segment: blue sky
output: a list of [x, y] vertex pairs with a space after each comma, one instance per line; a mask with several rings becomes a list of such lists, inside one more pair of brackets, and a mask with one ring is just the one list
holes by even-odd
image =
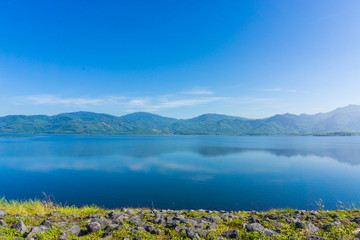
[[337, 107], [360, 103], [360, 0], [336, 1], [329, 0], [229, 1], [182, 0], [178, 1], [35, 1], [0, 1], [0, 115], [19, 114], [53, 114], [83, 110], [121, 115], [137, 111], [145, 111], [172, 117], [187, 118], [206, 113], [216, 113], [255, 118], [267, 117], [279, 113], [313, 113], [330, 111]]

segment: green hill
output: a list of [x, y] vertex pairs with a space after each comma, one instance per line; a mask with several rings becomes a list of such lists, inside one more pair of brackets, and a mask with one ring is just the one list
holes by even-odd
[[154, 114], [143, 112], [134, 113], [119, 117], [113, 115], [84, 112], [65, 113], [53, 116], [39, 115], [26, 116], [24, 115], [13, 115], [0, 118], [0, 133], [27, 134], [125, 134], [164, 135], [168, 134], [183, 135], [302, 135], [340, 133], [345, 132], [360, 133], [360, 106], [356, 105], [350, 105], [327, 113], [322, 113], [311, 115], [303, 114], [299, 115], [287, 114], [277, 115], [263, 119], [252, 119], [216, 114], [206, 114], [190, 119], [177, 119], [164, 117]]

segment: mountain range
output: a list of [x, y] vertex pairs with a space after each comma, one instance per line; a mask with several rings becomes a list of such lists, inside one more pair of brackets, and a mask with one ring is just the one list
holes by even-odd
[[265, 135], [301, 135], [326, 134], [343, 132], [352, 133], [360, 133], [360, 105], [350, 105], [345, 107], [339, 108], [327, 113], [320, 113], [311, 115], [305, 114], [298, 115], [290, 114], [279, 114], [268, 118], [260, 119], [250, 119], [239, 117], [216, 114], [206, 114], [190, 119], [179, 119], [164, 117], [154, 114], [143, 112], [139, 112], [126, 115], [119, 117], [111, 115], [88, 112], [82, 112], [64, 113], [52, 116], [40, 115], [11, 115], [0, 118], [0, 133], [17, 134], [118, 134], [151, 135]]

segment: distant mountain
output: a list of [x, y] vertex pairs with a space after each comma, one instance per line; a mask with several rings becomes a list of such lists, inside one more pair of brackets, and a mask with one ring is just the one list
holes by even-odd
[[13, 115], [0, 118], [0, 133], [49, 134], [112, 134], [175, 135], [309, 135], [314, 134], [319, 135], [337, 132], [343, 132], [360, 133], [360, 106], [356, 105], [350, 105], [327, 113], [320, 113], [312, 115], [303, 114], [299, 115], [288, 114], [277, 115], [263, 119], [252, 119], [216, 114], [206, 114], [190, 119], [177, 119], [164, 117], [154, 114], [143, 112], [134, 113], [119, 117], [106, 114], [101, 114], [89, 112], [81, 112], [65, 113], [53, 116], [39, 115], [26, 116], [24, 115]]

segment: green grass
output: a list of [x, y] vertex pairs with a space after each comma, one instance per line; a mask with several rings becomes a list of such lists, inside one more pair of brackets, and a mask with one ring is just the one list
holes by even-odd
[[[4, 198], [0, 199], [0, 209], [5, 210], [7, 215], [4, 219], [9, 227], [5, 228], [0, 228], [0, 239], [12, 239], [16, 237], [25, 238], [27, 234], [22, 234], [10, 228], [11, 225], [18, 221], [19, 216], [27, 226], [38, 226], [45, 219], [50, 219], [54, 223], [63, 221], [62, 218], [71, 219], [68, 217], [74, 214], [79, 214], [72, 218], [71, 222], [76, 222], [80, 228], [84, 229], [88, 223], [87, 218], [90, 214], [99, 213], [103, 216], [114, 210], [125, 213], [125, 210], [117, 209], [110, 210], [101, 208], [96, 206], [86, 206], [80, 207], [59, 205], [47, 200], [41, 201], [37, 200], [17, 201], [9, 201]], [[247, 232], [243, 225], [247, 223], [247, 217], [254, 217], [261, 220], [264, 227], [278, 232], [277, 240], [286, 239], [304, 239], [311, 234], [304, 229], [296, 229], [294, 223], [289, 223], [280, 217], [297, 214], [295, 209], [273, 209], [272, 210], [260, 212], [248, 212], [242, 211], [231, 213], [233, 218], [227, 220], [221, 219], [217, 224], [217, 229], [211, 229], [207, 239], [211, 237], [216, 240], [223, 231], [238, 229], [240, 233], [239, 239], [251, 240], [254, 239], [271, 239], [262, 233], [254, 232]], [[314, 224], [320, 228], [324, 224], [334, 221], [332, 216], [337, 215], [337, 218], [345, 224], [334, 227], [327, 231], [321, 230], [314, 235], [322, 236], [326, 239], [337, 239], [341, 238], [350, 239], [355, 239], [354, 231], [360, 228], [360, 226], [351, 220], [355, 217], [360, 217], [360, 211], [354, 207], [350, 208], [330, 211], [318, 210], [319, 217]], [[141, 232], [134, 234], [130, 230], [135, 226], [126, 220], [125, 221], [122, 229], [116, 230], [113, 234], [111, 239], [121, 239], [128, 236], [131, 240], [134, 236], [140, 236], [144, 239], [187, 239], [185, 232], [179, 233], [172, 229], [167, 229], [163, 226], [159, 225], [154, 226], [162, 231], [162, 235], [153, 235], [147, 232]], [[50, 239], [58, 239], [64, 230], [55, 226], [55, 227], [43, 233], [37, 235], [37, 239], [45, 240]], [[222, 213], [218, 212], [213, 212], [210, 214], [201, 211], [191, 210], [193, 211], [176, 212], [186, 217], [200, 218], [205, 215], [222, 217]], [[105, 231], [101, 231], [81, 237], [74, 237], [71, 239], [100, 239]], [[132, 209], [136, 214], [142, 212], [150, 215], [151, 209]], [[275, 215], [281, 218], [277, 220], [265, 220], [268, 215]], [[156, 216], [145, 216], [141, 218], [144, 222], [153, 220]], [[283, 223], [281, 227], [275, 228], [275, 221]], [[303, 217], [305, 218], [311, 214], [307, 211]], [[54, 212], [60, 213], [58, 217]]]

